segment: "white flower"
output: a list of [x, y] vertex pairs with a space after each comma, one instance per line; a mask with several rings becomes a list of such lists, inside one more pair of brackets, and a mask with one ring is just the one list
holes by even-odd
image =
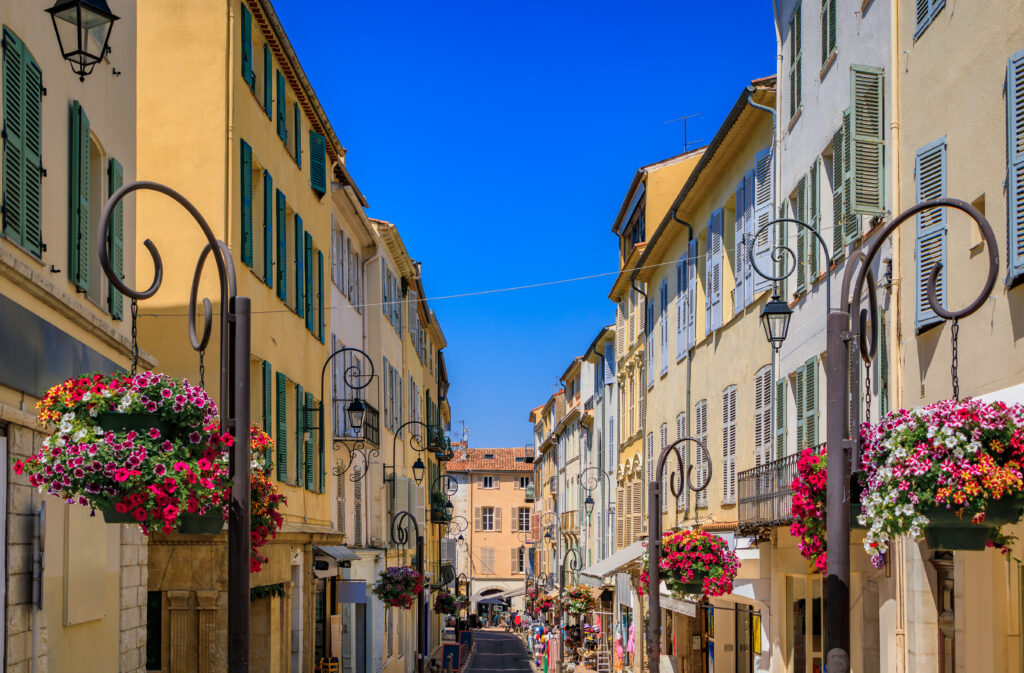
[[75, 442], [79, 442], [88, 435], [88, 431], [84, 428], [77, 430], [72, 437]]

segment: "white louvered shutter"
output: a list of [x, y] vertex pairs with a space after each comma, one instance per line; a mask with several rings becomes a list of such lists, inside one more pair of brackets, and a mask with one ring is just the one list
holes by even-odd
[[1008, 241], [1010, 272], [1014, 276], [1024, 273], [1024, 49], [1013, 55], [1008, 62], [1007, 80], [1008, 170], [1008, 218], [1009, 234]]
[[[773, 158], [771, 148], [767, 148], [757, 153], [755, 160], [754, 183], [754, 193], [753, 230], [756, 235], [763, 226], [772, 220], [774, 206], [772, 197], [773, 183]], [[755, 261], [762, 272], [769, 275], [775, 275], [772, 267], [771, 252], [775, 233], [772, 227], [768, 227], [755, 238]], [[752, 271], [753, 275], [753, 294], [771, 290], [771, 282]]]
[[722, 406], [723, 438], [723, 504], [735, 504], [736, 500], [736, 403], [737, 390], [735, 386], [730, 386], [723, 393]]
[[647, 334], [646, 342], [647, 386], [652, 386], [654, 382], [655, 362], [654, 364], [655, 350], [655, 332], [653, 328], [653, 321], [655, 306], [653, 299], [647, 302], [645, 317], [645, 330]]
[[659, 307], [659, 329], [660, 333], [661, 373], [663, 374], [667, 373], [669, 357], [668, 356], [668, 334], [669, 330], [668, 325], [669, 320], [668, 309], [668, 279], [662, 281], [659, 291], [659, 298], [660, 302]]
[[[946, 258], [946, 208], [936, 208], [918, 213], [916, 222], [917, 230], [915, 254], [915, 327], [919, 331], [942, 320], [932, 310], [927, 298], [927, 280], [932, 268], [941, 263], [945, 268]], [[946, 196], [946, 147], [944, 137], [920, 149], [916, 154], [915, 171], [916, 197], [918, 202]], [[941, 271], [937, 280], [937, 299], [941, 305], [945, 301], [945, 272]]]
[[722, 238], [723, 232], [723, 209], [718, 209], [712, 215], [710, 225], [710, 235], [711, 247], [709, 260], [711, 269], [711, 297], [710, 308], [711, 330], [716, 330], [722, 326], [723, 314], [723, 242]]
[[696, 303], [697, 281], [697, 241], [694, 239], [689, 241], [688, 247], [686, 269], [686, 323], [687, 347], [691, 348], [695, 346], [696, 340]]
[[[702, 400], [697, 403], [695, 410], [696, 418], [696, 437], [709, 452], [710, 449], [707, 444], [708, 438], [707, 400]], [[707, 459], [709, 454], [697, 449], [697, 485], [703, 485], [707, 477], [708, 466]], [[705, 488], [697, 492], [696, 502], [698, 507], [708, 507], [708, 490]]]
[[[671, 490], [671, 482], [675, 481], [669, 477], [673, 471], [672, 467], [673, 461], [667, 459], [663, 474], [657, 476], [661, 481], [662, 486], [661, 490], [662, 492], [661, 505], [663, 513], [668, 511], [668, 497]], [[666, 423], [663, 423], [660, 428], [660, 447], [657, 459], [660, 459], [660, 455], [668, 445], [668, 427]]]
[[754, 294], [754, 273], [748, 257], [750, 248], [754, 246], [755, 216], [755, 170], [751, 169], [746, 175], [744, 179], [745, 186], [744, 191], [745, 200], [744, 209], [744, 235], [746, 243], [744, 247], [743, 262], [743, 307], [749, 306], [752, 302]]
[[767, 463], [770, 459], [771, 417], [771, 365], [761, 368], [755, 376], [754, 440], [755, 466], [758, 467]]
[[742, 313], [744, 306], [744, 287], [746, 259], [746, 249], [744, 236], [746, 227], [745, 208], [745, 179], [741, 179], [735, 191], [734, 230], [734, 240], [735, 248], [733, 269], [734, 273], [734, 313]]
[[686, 320], [686, 256], [684, 255], [676, 262], [676, 294], [675, 298], [676, 318], [675, 322], [676, 344], [676, 355], [677, 361], [683, 358], [687, 353]]
[[[683, 482], [683, 488], [677, 496], [676, 501], [677, 510], [686, 508], [689, 484], [686, 478], [687, 470], [690, 463], [689, 459], [690, 443], [688, 442], [680, 446], [680, 453], [683, 461], [679, 468], [681, 471]], [[676, 418], [676, 440], [682, 440], [686, 435], [686, 413], [685, 411], [678, 414]]]

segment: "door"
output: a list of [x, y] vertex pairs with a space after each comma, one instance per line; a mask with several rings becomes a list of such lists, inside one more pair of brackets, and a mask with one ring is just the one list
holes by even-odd
[[753, 611], [747, 606], [737, 604], [735, 614], [735, 673], [753, 673], [754, 669], [753, 654]]

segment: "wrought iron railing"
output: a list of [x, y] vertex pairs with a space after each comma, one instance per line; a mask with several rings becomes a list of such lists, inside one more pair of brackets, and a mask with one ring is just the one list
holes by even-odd
[[[380, 442], [379, 413], [377, 409], [364, 400], [365, 413], [359, 435], [366, 443], [379, 446]], [[336, 436], [343, 438], [356, 438], [349, 430], [347, 419], [347, 408], [352, 400], [336, 399], [332, 402], [334, 406], [335, 431]]]
[[798, 454], [793, 454], [743, 472], [738, 473], [738, 512], [740, 529], [746, 529], [789, 524], [792, 520], [792, 483], [797, 474]]

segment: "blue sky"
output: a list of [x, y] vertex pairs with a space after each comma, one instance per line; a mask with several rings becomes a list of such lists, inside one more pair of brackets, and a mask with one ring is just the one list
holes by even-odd
[[[396, 223], [412, 257], [422, 262], [426, 293], [434, 297], [531, 284], [617, 271], [616, 242], [609, 229], [636, 168], [682, 152], [683, 125], [664, 122], [689, 114], [701, 114], [689, 122], [689, 140], [709, 141], [748, 80], [774, 73], [774, 33], [770, 2], [445, 2], [319, 1], [279, 0], [274, 4], [305, 69], [348, 154], [347, 167], [370, 203], [369, 215]], [[607, 297], [614, 275], [596, 279], [513, 292], [431, 301], [446, 335], [454, 430], [464, 418], [472, 447], [521, 446], [531, 441], [528, 411], [546, 400], [572, 358], [583, 353], [601, 326], [614, 321], [614, 307]]]

